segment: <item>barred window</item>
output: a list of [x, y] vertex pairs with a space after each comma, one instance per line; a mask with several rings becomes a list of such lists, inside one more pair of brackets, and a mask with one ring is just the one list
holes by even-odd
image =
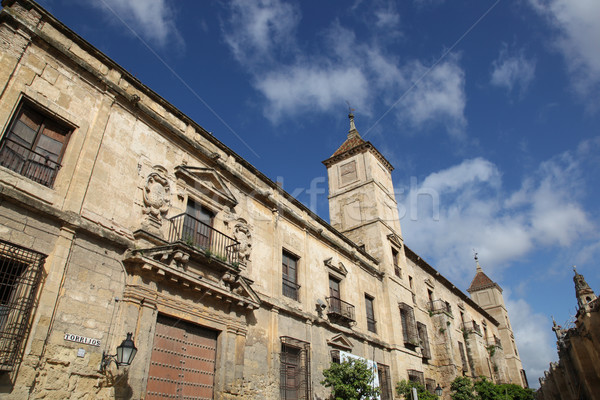
[[425, 384], [423, 372], [415, 370], [407, 370], [408, 376], [408, 380], [410, 381], [417, 382], [423, 385]]
[[46, 256], [40, 253], [0, 240], [0, 371], [10, 371], [19, 363], [22, 353], [22, 343], [25, 338], [30, 327], [30, 316], [38, 286], [41, 280], [41, 274]]
[[426, 325], [420, 322], [417, 322], [417, 326], [420, 344], [423, 358], [428, 360], [432, 358], [431, 353], [430, 346], [428, 338], [427, 329]]
[[281, 340], [280, 369], [280, 398], [283, 400], [308, 400], [312, 399], [311, 388], [310, 365], [310, 343], [284, 336]]
[[393, 393], [392, 389], [390, 371], [389, 366], [379, 363], [377, 363], [378, 370], [378, 374], [380, 390], [380, 400], [393, 400]]
[[399, 306], [401, 318], [403, 337], [405, 345], [413, 346], [417, 346], [419, 342], [419, 336], [418, 338], [417, 328], [413, 308], [405, 303], [400, 303]]
[[432, 394], [435, 394], [436, 382], [435, 380], [430, 378], [426, 378], [425, 381], [425, 387], [428, 392]]
[[52, 187], [61, 164], [62, 157], [72, 129], [64, 123], [49, 115], [39, 111], [27, 103], [22, 103], [19, 107], [0, 144], [0, 165], [18, 173], [45, 186]]
[[458, 343], [460, 355], [462, 363], [462, 368], [463, 372], [468, 372], [468, 365], [465, 353], [465, 351], [463, 343], [459, 341]]

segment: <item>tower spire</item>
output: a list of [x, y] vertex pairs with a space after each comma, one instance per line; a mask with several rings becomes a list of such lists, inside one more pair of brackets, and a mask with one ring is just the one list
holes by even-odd
[[573, 280], [575, 285], [575, 290], [579, 308], [587, 309], [587, 304], [597, 298], [594, 292], [590, 287], [585, 280], [584, 276], [578, 273], [574, 264], [573, 268], [574, 274]]
[[350, 124], [350, 128], [348, 134], [348, 139], [355, 137], [360, 138], [360, 136], [356, 128], [354, 120], [354, 115], [353, 111], [355, 111], [355, 109], [354, 109], [349, 106], [349, 113], [348, 115]]
[[476, 272], [483, 272], [478, 260], [478, 254], [476, 251], [474, 254], [474, 259], [476, 263]]

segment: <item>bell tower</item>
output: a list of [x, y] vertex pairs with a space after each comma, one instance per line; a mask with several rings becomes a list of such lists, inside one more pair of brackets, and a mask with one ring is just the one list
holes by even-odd
[[363, 139], [356, 128], [352, 110], [349, 114], [350, 127], [347, 138], [341, 146], [334, 152], [332, 156], [323, 162], [328, 172], [329, 194], [329, 209], [331, 225], [359, 245], [364, 245], [367, 252], [381, 259], [391, 257], [389, 246], [382, 247], [392, 236], [397, 244], [402, 245], [402, 240], [398, 209], [394, 194], [394, 190], [391, 173], [394, 168], [377, 149], [369, 142]]
[[[514, 338], [514, 336], [502, 294], [503, 290], [497, 283], [493, 281], [484, 273], [482, 268], [479, 263], [477, 253], [475, 253], [476, 273], [472, 281], [470, 286], [467, 290], [474, 302], [490, 314], [499, 323], [498, 328], [500, 339], [508, 367], [509, 376], [511, 383], [519, 384], [526, 387], [527, 383], [521, 372], [523, 368]], [[494, 338], [487, 338], [486, 339], [491, 340]]]
[[596, 295], [587, 283], [582, 275], [578, 273], [575, 266], [573, 266], [574, 274], [573, 280], [575, 285], [575, 290], [578, 303], [578, 306], [580, 310], [588, 311], [588, 304], [595, 299], [596, 299]]

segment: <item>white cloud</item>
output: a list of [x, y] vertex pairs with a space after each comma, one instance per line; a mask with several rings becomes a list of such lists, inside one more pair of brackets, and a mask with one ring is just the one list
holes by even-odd
[[271, 61], [277, 51], [284, 51], [293, 46], [293, 34], [300, 19], [299, 11], [292, 5], [278, 0], [270, 0], [250, 1], [236, 0], [231, 3], [231, 16], [227, 24], [225, 35], [225, 39], [237, 60], [242, 63], [251, 62], [258, 63]]
[[517, 87], [521, 94], [525, 92], [535, 75], [535, 60], [530, 60], [526, 58], [523, 51], [515, 55], [509, 55], [506, 45], [500, 52], [499, 57], [492, 64], [491, 84], [497, 86], [506, 88], [510, 94]]
[[266, 74], [255, 84], [268, 100], [269, 105], [265, 113], [270, 120], [277, 122], [283, 114], [295, 114], [307, 109], [326, 111], [339, 104], [345, 99], [351, 99], [354, 105], [364, 110], [367, 106], [365, 99], [368, 93], [367, 80], [359, 69], [350, 67], [314, 68], [310, 66], [297, 66], [288, 70]]
[[444, 124], [449, 133], [458, 137], [462, 136], [467, 123], [464, 114], [466, 104], [465, 83], [465, 75], [463, 70], [459, 65], [456, 57], [449, 57], [446, 61], [429, 68], [417, 61], [412, 62], [403, 69], [409, 81], [414, 82], [415, 86], [410, 87], [398, 107], [398, 114], [401, 120], [407, 121], [414, 128], [422, 129], [434, 123], [440, 123]]
[[472, 249], [476, 249], [491, 271], [506, 267], [512, 262], [535, 250], [558, 246], [566, 248], [582, 240], [588, 233], [593, 232], [593, 225], [584, 209], [576, 200], [580, 191], [580, 181], [582, 150], [577, 150], [572, 154], [568, 152], [541, 164], [537, 170], [525, 178], [519, 190], [512, 193], [504, 193], [501, 173], [493, 163], [481, 158], [464, 161], [460, 164], [429, 175], [420, 185], [414, 182], [407, 196], [399, 201], [406, 211], [402, 223], [404, 234], [411, 239], [409, 245], [429, 258], [454, 281], [468, 283], [473, 273]]
[[504, 293], [505, 302], [509, 315], [520, 357], [527, 374], [530, 387], [539, 387], [538, 377], [543, 376], [544, 370], [546, 370], [550, 361], [557, 359], [557, 354], [556, 349], [552, 344], [555, 340], [551, 330], [552, 323], [547, 317], [539, 313], [534, 313], [530, 305], [522, 299], [511, 300], [509, 293]]
[[556, 29], [557, 33], [553, 43], [563, 55], [572, 75], [573, 82], [578, 92], [583, 95], [597, 96], [600, 89], [600, 39], [600, 25], [597, 18], [600, 14], [600, 3], [596, 0], [530, 0], [530, 4], [541, 14], [545, 16], [551, 25]]
[[126, 23], [129, 27], [142, 37], [160, 46], [165, 46], [171, 41], [176, 41], [178, 46], [181, 45], [181, 38], [176, 28], [173, 10], [167, 2], [167, 0], [131, 0], [127, 1], [117, 0], [103, 0], [90, 3], [110, 14], [109, 17], [114, 20], [115, 14]]
[[339, 21], [333, 21], [325, 31], [316, 33], [318, 39], [305, 44], [306, 49], [299, 45], [294, 34], [301, 17], [298, 9], [280, 0], [263, 0], [257, 3], [238, 0], [231, 6], [231, 16], [223, 26], [225, 39], [237, 61], [241, 63], [252, 77], [254, 87], [265, 97], [264, 115], [275, 123], [287, 116], [296, 116], [308, 110], [326, 112], [349, 101], [364, 114], [368, 114], [376, 101], [391, 108], [400, 120], [409, 124], [412, 131], [418, 131], [441, 125], [452, 135], [459, 136], [463, 134], [466, 123], [464, 112], [466, 102], [464, 72], [458, 63], [458, 57], [450, 56], [443, 62], [429, 68], [417, 60], [401, 61], [397, 55], [386, 52], [387, 39], [378, 38], [378, 32], [385, 28], [390, 32], [399, 22], [400, 17], [392, 4], [377, 4], [373, 10], [375, 30], [369, 34], [357, 37], [353, 30], [342, 26]]

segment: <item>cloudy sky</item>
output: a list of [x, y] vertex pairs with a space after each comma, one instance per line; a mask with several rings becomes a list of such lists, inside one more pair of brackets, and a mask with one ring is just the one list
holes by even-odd
[[400, 1], [284, 0], [230, 1], [118, 0], [38, 0], [66, 24], [208, 130], [328, 221], [323, 161], [346, 139], [348, 104], [355, 109], [357, 127], [363, 138], [372, 142], [396, 168], [393, 172], [405, 243], [465, 290], [474, 274], [473, 250], [478, 252], [483, 269], [502, 286], [522, 359], [533, 387], [550, 361], [556, 359], [550, 315], [564, 325], [576, 312], [571, 266], [576, 264], [594, 290], [600, 290], [598, 211], [600, 156], [600, 4], [599, 0], [408, 0]]

